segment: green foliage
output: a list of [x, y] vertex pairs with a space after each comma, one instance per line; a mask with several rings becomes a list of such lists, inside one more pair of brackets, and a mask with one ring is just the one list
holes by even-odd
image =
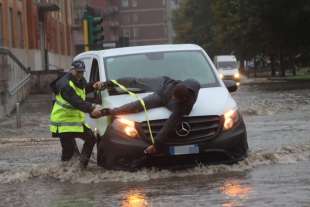
[[213, 17], [210, 2], [213, 0], [194, 0], [196, 1], [188, 0], [183, 0], [181, 4], [180, 9], [174, 13], [173, 23], [177, 33], [175, 40], [176, 43], [193, 43], [198, 44], [209, 50], [208, 53], [214, 53], [216, 49], [213, 41], [214, 35], [213, 21]]
[[173, 21], [177, 35], [175, 41], [178, 42], [191, 42], [196, 43], [204, 47], [211, 56], [218, 54], [233, 53], [237, 55], [241, 60], [259, 57], [268, 57], [275, 63], [279, 60], [282, 66], [290, 62], [294, 62], [303, 60], [307, 60], [310, 55], [310, 0], [297, 0], [293, 1], [289, 0], [183, 0], [181, 6], [175, 13]]

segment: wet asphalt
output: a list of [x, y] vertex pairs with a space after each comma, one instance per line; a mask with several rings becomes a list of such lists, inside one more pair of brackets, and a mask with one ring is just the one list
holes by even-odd
[[77, 158], [66, 164], [59, 162], [60, 146], [57, 140], [50, 137], [47, 128], [51, 97], [47, 95], [32, 95], [22, 106], [22, 129], [16, 129], [14, 115], [0, 121], [0, 206], [116, 206], [129, 207], [152, 206], [221, 206], [225, 207], [242, 206], [310, 206], [310, 129], [309, 125], [310, 115], [310, 82], [294, 82], [272, 81], [250, 81], [246, 84], [242, 84], [237, 92], [232, 94], [239, 106], [247, 127], [250, 151], [248, 158], [234, 165], [227, 165], [201, 166], [176, 172], [154, 169], [145, 169], [135, 172], [110, 171], [97, 167], [93, 161], [86, 171], [79, 171]]

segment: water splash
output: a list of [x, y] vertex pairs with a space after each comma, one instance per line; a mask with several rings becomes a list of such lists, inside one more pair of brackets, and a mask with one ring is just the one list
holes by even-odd
[[310, 96], [309, 89], [296, 90], [284, 91], [278, 91], [277, 93], [273, 92], [266, 91], [263, 93], [251, 93], [251, 90], [247, 87], [245, 91], [241, 89], [240, 91], [233, 95], [234, 98], [237, 102], [242, 113], [245, 115], [253, 116], [254, 115], [273, 115], [282, 112], [290, 112], [298, 110], [301, 111], [306, 111], [310, 109]]
[[310, 160], [310, 144], [305, 144], [301, 145], [295, 145], [285, 146], [275, 151], [269, 152], [263, 150], [259, 150], [254, 152], [250, 152], [248, 158], [234, 165], [200, 165], [190, 169], [174, 172], [168, 170], [148, 169], [142, 169], [137, 172], [113, 171], [97, 167], [95, 163], [90, 163], [88, 170], [83, 171], [79, 169], [77, 158], [65, 163], [39, 164], [32, 165], [28, 167], [18, 168], [13, 168], [0, 171], [0, 183], [9, 183], [24, 182], [31, 179], [38, 178], [45, 178], [47, 177], [54, 178], [62, 182], [81, 183], [87, 184], [88, 183], [113, 182], [139, 182], [166, 178], [175, 177], [182, 177], [200, 175], [211, 175], [221, 173], [246, 171], [262, 165], [287, 164], [295, 163], [301, 161]]

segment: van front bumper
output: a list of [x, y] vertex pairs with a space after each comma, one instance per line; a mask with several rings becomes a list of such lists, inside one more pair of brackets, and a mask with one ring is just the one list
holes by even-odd
[[164, 146], [159, 154], [145, 156], [143, 150], [151, 144], [142, 137], [130, 138], [114, 128], [113, 123], [109, 126], [105, 134], [101, 139], [98, 145], [98, 164], [109, 169], [115, 169], [130, 170], [142, 167], [155, 166], [163, 168], [191, 166], [200, 163], [234, 163], [243, 159], [247, 156], [248, 148], [246, 128], [241, 116], [239, 121], [234, 128], [226, 132], [222, 132], [217, 136], [211, 140], [208, 140], [204, 142], [195, 143], [199, 148], [199, 153], [195, 154], [177, 155], [171, 155], [168, 150], [170, 146]]
[[223, 78], [223, 80], [233, 80], [237, 82], [240, 82], [240, 76], [238, 77], [236, 77], [232, 75], [224, 75]]

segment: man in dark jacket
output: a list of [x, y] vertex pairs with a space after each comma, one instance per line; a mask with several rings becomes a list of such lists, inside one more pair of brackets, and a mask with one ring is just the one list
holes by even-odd
[[[174, 80], [168, 77], [162, 76], [164, 77], [150, 78], [128, 78], [118, 79], [117, 82], [126, 87], [131, 88], [136, 88], [148, 91], [152, 91], [155, 92], [150, 95], [143, 98], [147, 109], [164, 106], [168, 108], [172, 112], [170, 116], [164, 125], [155, 138], [155, 144], [150, 146], [145, 149], [145, 154], [151, 154], [156, 153], [157, 149], [160, 149], [162, 145], [168, 137], [168, 135], [171, 130], [175, 130], [176, 127], [179, 123], [183, 115], [188, 115], [191, 111], [196, 101], [200, 87], [200, 85], [197, 81], [192, 79], [188, 79], [183, 81]], [[139, 100], [124, 105], [116, 108], [106, 110], [106, 115], [117, 115], [140, 112], [144, 110]], [[113, 87], [113, 83], [109, 81], [110, 82], [105, 83], [105, 87]]]
[[54, 137], [59, 137], [61, 142], [62, 150], [61, 160], [66, 161], [70, 160], [76, 150], [76, 145], [75, 138], [80, 138], [85, 141], [80, 158], [80, 162], [81, 168], [86, 168], [94, 146], [96, 142], [96, 138], [92, 131], [85, 123], [85, 113], [89, 113], [93, 117], [98, 119], [101, 115], [101, 106], [85, 101], [87, 93], [102, 88], [103, 82], [87, 83], [83, 76], [86, 67], [82, 61], [73, 61], [71, 71], [53, 82], [52, 81], [51, 88], [55, 94], [56, 100], [53, 106], [50, 119], [51, 122], [50, 129]]

